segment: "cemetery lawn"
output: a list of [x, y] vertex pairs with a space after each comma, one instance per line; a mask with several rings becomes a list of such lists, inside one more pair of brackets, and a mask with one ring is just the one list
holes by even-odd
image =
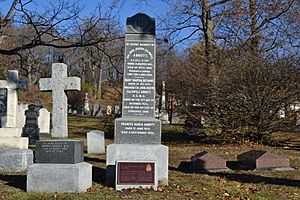
[[[169, 186], [159, 187], [159, 191], [143, 190], [131, 190], [120, 192], [115, 191], [113, 187], [104, 185], [105, 177], [105, 154], [98, 155], [90, 154], [85, 154], [85, 161], [93, 164], [93, 187], [86, 192], [78, 194], [56, 193], [26, 193], [26, 173], [0, 173], [0, 199], [10, 200], [29, 199], [119, 199], [195, 199], [205, 200], [208, 199], [232, 199], [236, 200], [245, 199], [269, 200], [286, 199], [300, 199], [300, 133], [277, 133], [273, 136], [280, 139], [292, 148], [284, 148], [281, 146], [265, 146], [253, 144], [231, 145], [225, 145], [201, 143], [201, 139], [194, 136], [186, 137], [181, 126], [175, 125], [174, 126], [166, 125], [163, 129], [163, 144], [169, 146]], [[249, 171], [239, 170], [236, 165], [236, 155], [252, 149], [260, 149], [288, 157], [290, 160], [291, 167], [295, 169], [294, 171]], [[190, 161], [191, 156], [205, 150], [221, 157], [227, 160], [230, 167], [237, 170], [225, 173], [207, 174], [191, 173], [186, 167]], [[69, 139], [83, 139], [86, 148], [86, 132], [96, 129], [101, 130], [111, 131], [113, 124], [107, 122], [103, 124], [99, 118], [69, 117]], [[113, 143], [112, 132], [106, 135], [106, 145]]]

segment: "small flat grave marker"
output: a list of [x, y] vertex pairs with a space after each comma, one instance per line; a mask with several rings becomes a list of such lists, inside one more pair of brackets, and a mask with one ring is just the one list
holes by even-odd
[[157, 191], [157, 184], [158, 186], [156, 175], [155, 161], [117, 161], [116, 164], [116, 175], [117, 173], [116, 180], [116, 190], [128, 189], [133, 188], [152, 188]]
[[193, 171], [204, 172], [218, 172], [229, 171], [229, 170], [226, 166], [226, 160], [222, 158], [209, 153], [206, 150], [195, 155], [191, 158], [191, 164]]
[[289, 159], [282, 156], [267, 152], [268, 151], [256, 150], [251, 150], [237, 156], [237, 160], [240, 167], [246, 169], [267, 170], [292, 170], [294, 169], [290, 167], [289, 163]]

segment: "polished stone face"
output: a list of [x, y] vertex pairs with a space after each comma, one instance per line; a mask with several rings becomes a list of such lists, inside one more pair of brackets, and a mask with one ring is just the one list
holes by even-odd
[[64, 138], [68, 137], [67, 113], [67, 97], [65, 91], [72, 90], [81, 90], [80, 78], [76, 77], [67, 77], [67, 65], [60, 63], [54, 63], [52, 66], [52, 78], [44, 78], [39, 80], [39, 86], [41, 91], [52, 91], [52, 129], [51, 133], [53, 138]]
[[249, 151], [241, 154], [237, 156], [237, 160], [239, 165], [243, 168], [254, 169], [281, 169], [279, 168], [286, 169], [291, 169], [289, 163], [289, 159], [282, 156], [267, 152], [268, 151], [256, 150], [251, 150]]
[[36, 144], [36, 162], [39, 163], [52, 163], [63, 164], [74, 164], [79, 163], [84, 161], [83, 152], [83, 141], [75, 140], [45, 140], [43, 141], [37, 141]]
[[155, 41], [136, 41], [126, 40], [125, 61], [124, 77], [123, 94], [123, 108], [122, 117], [150, 117], [154, 118], [155, 110]]
[[191, 159], [191, 165], [194, 171], [206, 171], [210, 172], [217, 171], [227, 171], [229, 170], [226, 165], [226, 160], [222, 158], [215, 155], [209, 153], [205, 151], [204, 151], [194, 155]]
[[161, 121], [157, 119], [137, 118], [120, 118], [115, 120], [115, 143], [122, 144], [160, 144], [161, 142]]
[[[161, 144], [161, 122], [155, 118], [155, 70], [156, 50], [155, 37], [155, 31], [149, 32], [153, 26], [155, 29], [155, 21], [147, 15], [139, 13], [127, 19], [127, 30], [125, 40], [125, 61], [124, 72], [123, 89], [122, 112], [122, 118], [117, 119], [115, 122], [115, 142], [119, 144]], [[128, 30], [128, 27], [134, 28], [135, 31]]]
[[[134, 178], [134, 176], [127, 176], [132, 172], [126, 172], [125, 175], [120, 174], [116, 176], [116, 162], [120, 161], [129, 162], [138, 162], [142, 163], [151, 161], [155, 161], [155, 180], [160, 182], [161, 185], [168, 185], [168, 147], [161, 145], [161, 121], [155, 118], [155, 87], [156, 65], [155, 20], [142, 13], [139, 13], [131, 17], [127, 18], [127, 29], [125, 37], [125, 43], [123, 91], [122, 112], [122, 117], [115, 120], [115, 144], [108, 145], [107, 149], [106, 170], [106, 184], [112, 184], [119, 178], [124, 178], [129, 182], [126, 178]], [[139, 182], [135, 184], [120, 185], [116, 184], [116, 189], [125, 189], [133, 187], [147, 187], [150, 185], [144, 185], [145, 182], [150, 182], [153, 184], [153, 176], [148, 176], [142, 180], [138, 177]], [[156, 181], [155, 184], [150, 186], [155, 189], [157, 185]], [[149, 167], [154, 169], [154, 166]]]
[[127, 28], [126, 33], [129, 34], [146, 34], [155, 35], [155, 20], [147, 15], [143, 13], [139, 13], [131, 17], [127, 18], [127, 20], [126, 24]]

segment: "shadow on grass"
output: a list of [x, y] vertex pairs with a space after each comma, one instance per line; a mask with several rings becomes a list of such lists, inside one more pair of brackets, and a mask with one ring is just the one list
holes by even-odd
[[100, 159], [98, 158], [84, 157], [84, 161], [87, 162], [95, 162], [102, 163], [106, 163], [106, 160]]
[[24, 191], [26, 191], [26, 182], [27, 178], [26, 175], [6, 175], [0, 174], [0, 180], [5, 181], [3, 182], [7, 182], [5, 184], [10, 186], [13, 187], [20, 189]]
[[[253, 174], [240, 173], [228, 172], [222, 173], [224, 172], [215, 172], [215, 173], [203, 170], [199, 171], [196, 171], [191, 168], [191, 162], [183, 161], [182, 161], [178, 167], [178, 168], [170, 166], [169, 165], [169, 170], [173, 170], [182, 172], [187, 173], [193, 173], [208, 174], [212, 176], [216, 176], [224, 178], [231, 181], [236, 181], [242, 183], [253, 183], [255, 184], [260, 183], [285, 186], [298, 187], [300, 186], [300, 180], [296, 180], [283, 178], [273, 177], [267, 177], [259, 175]], [[233, 170], [237, 170], [241, 169], [238, 166], [236, 161], [227, 161], [226, 166]]]
[[166, 143], [178, 142], [179, 143], [188, 143], [192, 142], [197, 143], [202, 143], [203, 141], [206, 137], [202, 135], [190, 135], [182, 133], [163, 133], [162, 136], [162, 141]]
[[217, 173], [211, 175], [220, 177], [224, 178], [228, 179], [227, 180], [240, 182], [241, 183], [255, 183], [253, 184], [259, 183], [277, 185], [288, 186], [295, 187], [299, 187], [300, 185], [300, 180], [295, 180], [283, 178], [273, 177], [267, 177], [258, 175], [250, 174], [229, 173], [228, 173]]
[[105, 185], [106, 170], [105, 169], [93, 166], [92, 169], [92, 181], [100, 184]]

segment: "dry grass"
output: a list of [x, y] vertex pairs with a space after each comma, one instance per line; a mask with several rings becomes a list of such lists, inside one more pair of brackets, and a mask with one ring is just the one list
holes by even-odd
[[[285, 149], [281, 147], [273, 147], [250, 144], [232, 145], [202, 144], [200, 138], [183, 136], [180, 127], [175, 127], [165, 126], [163, 135], [164, 140], [164, 144], [169, 146], [169, 187], [160, 187], [160, 191], [138, 190], [119, 192], [104, 184], [105, 178], [105, 154], [98, 155], [90, 154], [85, 154], [85, 161], [93, 164], [93, 187], [86, 192], [80, 194], [48, 193], [26, 193], [26, 173], [0, 173], [0, 199], [87, 199], [181, 199], [213, 199], [232, 199], [236, 200], [243, 199], [271, 200], [284, 199], [300, 199], [300, 150]], [[282, 171], [278, 172], [268, 171], [250, 171], [236, 170], [228, 173], [206, 174], [190, 173], [179, 167], [182, 162], [189, 162], [191, 156], [201, 151], [206, 150], [213, 154], [219, 155], [229, 161], [234, 162], [237, 155], [251, 149], [261, 149], [276, 153], [288, 157], [295, 171]], [[79, 117], [71, 117], [69, 121], [70, 131], [70, 138], [85, 140], [85, 133], [94, 129], [107, 129], [99, 119]], [[291, 133], [294, 135], [283, 133], [282, 135], [295, 145], [300, 140], [300, 134]], [[112, 143], [111, 134], [107, 134], [106, 144]], [[281, 133], [278, 133], [274, 136], [279, 137]]]

